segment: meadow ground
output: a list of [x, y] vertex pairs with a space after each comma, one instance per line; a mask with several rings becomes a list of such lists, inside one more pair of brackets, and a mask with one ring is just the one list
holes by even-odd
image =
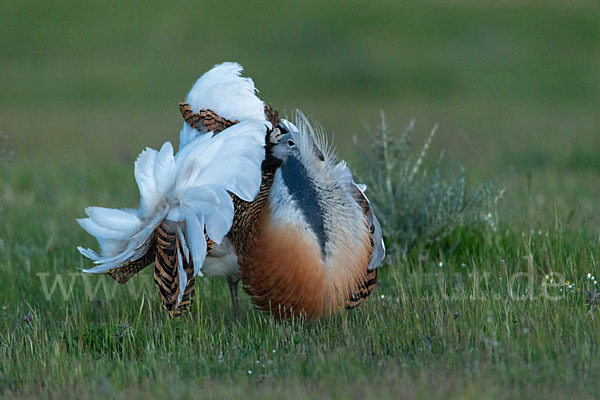
[[[442, 2], [299, 2], [227, 5], [222, 2], [145, 3], [128, 5], [121, 2], [1, 2], [0, 7], [0, 302], [0, 394], [8, 397], [85, 398], [210, 397], [347, 398], [596, 398], [600, 387], [600, 310], [586, 304], [600, 274], [598, 199], [600, 195], [600, 8], [596, 1], [452, 1]], [[87, 264], [74, 247], [96, 245], [74, 222], [86, 206], [135, 207], [139, 199], [132, 172], [133, 160], [142, 148], [176, 140], [181, 123], [177, 107], [196, 78], [215, 63], [237, 59], [253, 77], [263, 99], [289, 114], [298, 106], [334, 135], [341, 156], [353, 162], [352, 134], [365, 144], [383, 109], [398, 134], [413, 117], [417, 119], [417, 146], [435, 123], [440, 122], [430, 161], [443, 149], [448, 176], [456, 175], [462, 163], [472, 184], [490, 180], [507, 189], [497, 208], [498, 224], [496, 232], [457, 232], [452, 242], [429, 251], [389, 256], [382, 270], [377, 294], [359, 309], [319, 320], [278, 323], [252, 309], [246, 296], [242, 298], [242, 321], [232, 322], [226, 283], [208, 278], [197, 285], [196, 301], [188, 318], [171, 322], [162, 311], [149, 269], [122, 287], [103, 277], [79, 275], [77, 269]]]

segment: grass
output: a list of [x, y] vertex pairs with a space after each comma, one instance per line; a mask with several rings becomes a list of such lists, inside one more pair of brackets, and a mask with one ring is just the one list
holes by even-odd
[[[599, 272], [600, 246], [598, 136], [600, 9], [595, 1], [548, 2], [482, 1], [346, 3], [298, 2], [259, 5], [185, 2], [174, 8], [159, 2], [94, 4], [67, 0], [53, 4], [30, 1], [0, 3], [0, 274], [0, 395], [9, 398], [146, 398], [150, 397], [347, 398], [597, 398], [599, 375], [599, 310], [586, 304]], [[190, 318], [170, 322], [163, 313], [149, 269], [122, 287], [103, 277], [82, 277], [76, 269], [88, 264], [76, 253], [75, 245], [96, 246], [74, 222], [88, 205], [131, 207], [138, 203], [131, 162], [142, 148], [176, 140], [181, 122], [176, 107], [200, 72], [223, 60], [239, 60], [261, 90], [261, 97], [288, 113], [298, 106], [333, 133], [341, 155], [353, 162], [352, 134], [367, 147], [363, 125], [377, 126], [380, 109], [385, 110], [391, 130], [398, 132], [416, 117], [415, 144], [419, 149], [436, 122], [440, 127], [423, 168], [434, 168], [438, 153], [444, 150], [444, 178], [453, 179], [464, 165], [468, 188], [491, 179], [507, 191], [498, 206], [498, 227], [494, 235], [460, 228], [432, 251], [397, 252], [386, 260], [375, 297], [356, 310], [315, 321], [296, 320], [279, 324], [252, 309], [247, 298], [242, 296], [242, 322], [232, 322], [227, 284], [215, 279], [200, 282]], [[73, 292], [64, 297], [58, 285], [48, 299], [46, 293], [59, 278]]]
[[[249, 393], [253, 396], [316, 397], [321, 392], [333, 397], [370, 396], [424, 398], [435, 396], [465, 398], [511, 398], [528, 394], [553, 398], [572, 396], [593, 398], [596, 393], [598, 345], [597, 310], [589, 314], [586, 291], [596, 286], [586, 275], [598, 271], [596, 261], [599, 257], [598, 242], [583, 234], [567, 236], [560, 230], [517, 234], [505, 230], [489, 242], [463, 240], [462, 251], [429, 259], [390, 260], [390, 266], [382, 270], [381, 287], [372, 300], [357, 310], [314, 321], [295, 320], [280, 324], [252, 310], [244, 299], [241, 323], [232, 322], [226, 285], [218, 279], [201, 283], [190, 318], [170, 322], [161, 308], [148, 272], [122, 287], [106, 278], [86, 277], [64, 270], [62, 264], [80, 264], [79, 257], [55, 252], [31, 257], [31, 265], [19, 269], [3, 263], [2, 272], [6, 282], [2, 302], [0, 383], [8, 397], [15, 395], [53, 397], [65, 392], [72, 396], [137, 397], [206, 393], [207, 397], [231, 396]], [[58, 275], [66, 284], [73, 279], [73, 293], [68, 299], [61, 295], [59, 286], [46, 302], [44, 290], [48, 291]], [[17, 259], [23, 249], [2, 249], [9, 259]], [[553, 283], [545, 276], [552, 271]]]

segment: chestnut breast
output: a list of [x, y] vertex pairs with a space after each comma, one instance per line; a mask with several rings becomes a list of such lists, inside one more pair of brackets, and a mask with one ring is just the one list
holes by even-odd
[[269, 310], [282, 317], [304, 313], [311, 317], [323, 315], [342, 306], [351, 291], [364, 276], [370, 253], [369, 233], [365, 218], [360, 207], [339, 185], [316, 182], [298, 159], [290, 158], [274, 174], [267, 200], [250, 231], [252, 236], [243, 247], [243, 253], [240, 259], [241, 274], [246, 290], [256, 305], [263, 310]]

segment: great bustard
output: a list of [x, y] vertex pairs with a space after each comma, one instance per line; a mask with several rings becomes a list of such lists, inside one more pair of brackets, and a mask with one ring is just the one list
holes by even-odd
[[315, 131], [305, 117], [298, 111], [295, 124], [282, 118], [256, 96], [253, 80], [241, 77], [242, 67], [234, 62], [215, 66], [198, 80], [180, 107], [184, 120], [179, 151], [176, 155], [168, 141], [159, 150], [145, 149], [135, 162], [135, 176], [140, 190], [141, 202], [139, 210], [120, 210], [92, 207], [85, 209], [88, 218], [77, 220], [83, 228], [98, 239], [102, 254], [79, 247], [81, 253], [97, 265], [84, 271], [92, 273], [107, 273], [122, 284], [150, 263], [155, 262], [154, 278], [166, 307], [172, 315], [178, 315], [191, 303], [194, 289], [194, 275], [225, 276], [230, 286], [234, 315], [238, 318], [237, 285], [240, 278], [246, 291], [259, 309], [272, 312], [278, 319], [303, 314], [309, 317], [319, 317], [343, 307], [355, 307], [370, 295], [377, 282], [377, 268], [386, 255], [380, 227], [361, 185], [356, 184], [347, 165], [336, 160], [322, 133]]

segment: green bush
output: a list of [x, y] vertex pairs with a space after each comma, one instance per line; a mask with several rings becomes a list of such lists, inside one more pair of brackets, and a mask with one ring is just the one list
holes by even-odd
[[497, 227], [496, 203], [505, 191], [496, 189], [492, 183], [485, 183], [473, 188], [468, 186], [464, 168], [461, 166], [457, 178], [448, 178], [442, 175], [443, 153], [439, 157], [431, 172], [423, 164], [437, 129], [437, 124], [432, 130], [420, 151], [416, 154], [413, 150], [414, 121], [411, 122], [403, 133], [399, 135], [392, 134], [382, 111], [379, 128], [373, 133], [369, 133], [371, 152], [362, 151], [355, 138], [355, 146], [362, 163], [358, 170], [358, 178], [368, 186], [368, 194], [382, 226], [384, 238], [392, 253], [400, 251], [403, 256], [415, 246], [435, 247], [447, 245], [449, 238], [471, 230], [484, 232], [495, 231]]

